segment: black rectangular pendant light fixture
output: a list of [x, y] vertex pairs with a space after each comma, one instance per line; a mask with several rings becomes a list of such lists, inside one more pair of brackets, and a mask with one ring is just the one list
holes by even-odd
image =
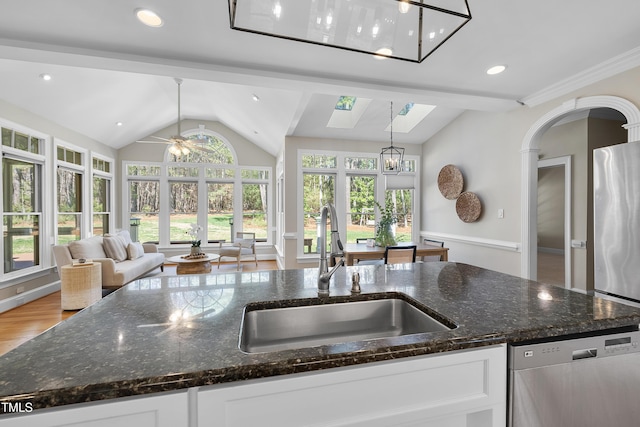
[[232, 29], [370, 54], [402, 60], [420, 63], [472, 19], [467, 0], [260, 0], [229, 0], [230, 24]]

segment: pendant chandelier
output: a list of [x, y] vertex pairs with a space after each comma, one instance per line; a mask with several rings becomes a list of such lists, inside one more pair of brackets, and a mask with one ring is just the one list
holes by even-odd
[[383, 148], [380, 155], [380, 165], [382, 174], [389, 175], [396, 175], [403, 169], [404, 152], [404, 148], [394, 147], [393, 142], [393, 103], [391, 100], [390, 107], [390, 146]]
[[419, 63], [436, 50], [472, 18], [467, 0], [228, 0], [231, 29], [369, 54]]

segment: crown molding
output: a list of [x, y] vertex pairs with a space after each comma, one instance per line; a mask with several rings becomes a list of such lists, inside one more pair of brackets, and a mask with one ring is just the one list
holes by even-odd
[[640, 46], [610, 59], [600, 64], [583, 71], [522, 99], [520, 101], [527, 106], [534, 107], [548, 101], [552, 100], [589, 85], [636, 67], [640, 66]]

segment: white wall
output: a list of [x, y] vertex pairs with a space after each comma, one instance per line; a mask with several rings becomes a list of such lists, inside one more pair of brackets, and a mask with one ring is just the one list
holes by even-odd
[[[433, 137], [424, 143], [422, 153], [422, 187], [423, 191], [421, 229], [424, 236], [430, 233], [449, 235], [454, 238], [444, 244], [450, 248], [450, 259], [477, 265], [516, 275], [521, 275], [521, 252], [512, 250], [511, 244], [521, 245], [522, 145], [526, 134], [542, 116], [571, 99], [599, 95], [612, 95], [626, 99], [640, 106], [640, 68], [635, 68], [532, 108], [523, 106], [505, 113], [466, 112]], [[483, 203], [483, 214], [476, 223], [465, 224], [457, 218], [453, 202], [443, 198], [437, 188], [437, 174], [442, 167], [450, 163], [459, 167], [465, 177], [465, 189], [477, 193]], [[504, 219], [497, 219], [498, 208], [504, 209]], [[485, 239], [498, 242], [492, 245], [482, 245]]]

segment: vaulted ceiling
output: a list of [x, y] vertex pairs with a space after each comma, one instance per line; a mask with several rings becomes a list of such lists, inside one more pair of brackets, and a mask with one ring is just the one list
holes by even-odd
[[[117, 149], [177, 122], [177, 90], [173, 77], [182, 77], [182, 118], [219, 121], [274, 155], [278, 153], [287, 135], [382, 141], [388, 140], [389, 102], [393, 101], [397, 111], [408, 102], [437, 106], [433, 111], [408, 133], [393, 133], [397, 143], [422, 143], [465, 110], [503, 111], [534, 105], [565, 92], [640, 64], [640, 1], [622, 0], [605, 3], [600, 0], [468, 1], [473, 19], [424, 62], [418, 64], [390, 59], [379, 60], [370, 55], [230, 30], [227, 0], [157, 0], [153, 2], [137, 0], [36, 0], [0, 1], [0, 98]], [[348, 129], [326, 128], [339, 95], [350, 95], [372, 100], [355, 127]], [[161, 28], [144, 27], [134, 16], [135, 8], [150, 7], [166, 20]], [[491, 76], [484, 71], [497, 63], [508, 66], [503, 74]], [[53, 78], [46, 83], [38, 76], [48, 72]]]

